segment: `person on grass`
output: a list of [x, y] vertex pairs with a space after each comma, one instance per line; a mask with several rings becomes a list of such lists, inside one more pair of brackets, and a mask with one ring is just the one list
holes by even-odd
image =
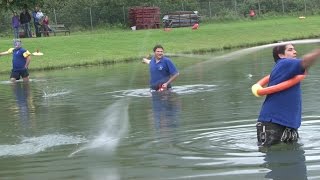
[[18, 14], [16, 14], [18, 13], [14, 11], [13, 13], [12, 20], [12, 26], [14, 34], [14, 38], [17, 39], [19, 38], [19, 34], [20, 22], [20, 18]]
[[26, 5], [25, 5], [23, 10], [20, 14], [20, 19], [21, 27], [23, 28], [24, 32], [24, 33], [23, 37], [30, 38], [32, 37], [31, 29], [30, 24], [31, 20], [31, 16]]

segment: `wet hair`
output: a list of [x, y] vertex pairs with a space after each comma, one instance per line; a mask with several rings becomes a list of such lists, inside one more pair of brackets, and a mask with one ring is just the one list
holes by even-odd
[[165, 49], [161, 46], [163, 45], [155, 45], [153, 49], [154, 53], [158, 47], [159, 48], [160, 48], [164, 50]]
[[280, 45], [273, 48], [273, 57], [275, 62], [276, 62], [280, 59], [281, 59], [279, 56], [279, 54], [285, 54], [286, 46], [289, 44], [284, 44], [286, 45]]

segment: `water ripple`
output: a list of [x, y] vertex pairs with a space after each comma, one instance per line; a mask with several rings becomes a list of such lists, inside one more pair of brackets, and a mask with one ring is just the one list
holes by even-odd
[[[320, 169], [317, 164], [320, 160], [320, 137], [315, 135], [320, 127], [320, 116], [316, 115], [304, 116], [302, 125], [299, 131], [301, 138], [298, 143], [290, 145], [286, 144], [280, 144], [268, 149], [260, 150], [256, 144], [256, 135], [255, 120], [251, 119], [236, 120], [215, 126], [215, 124], [211, 124], [212, 128], [207, 124], [201, 124], [195, 129], [184, 129], [174, 128], [156, 131], [155, 138], [145, 138], [143, 134], [137, 134], [134, 138], [138, 149], [145, 150], [142, 154], [137, 152], [136, 155], [142, 155], [145, 159], [144, 163], [154, 166], [164, 166], [180, 168], [201, 169], [200, 175], [195, 172], [181, 176], [173, 176], [163, 179], [225, 179], [232, 178], [236, 175], [245, 179], [262, 179], [266, 178], [277, 179], [293, 179], [296, 177], [303, 179], [307, 178], [307, 164], [312, 164], [308, 166], [308, 172], [315, 173], [315, 175], [308, 175], [308, 179], [316, 179], [316, 172]], [[167, 160], [160, 161], [165, 156]], [[210, 173], [206, 173], [205, 170], [210, 170]], [[153, 160], [158, 158], [158, 163]], [[148, 151], [153, 152], [148, 155]], [[174, 159], [174, 162], [168, 159]]]
[[[175, 87], [171, 90], [174, 92], [178, 94], [192, 94], [204, 92], [208, 92], [215, 91], [217, 87], [217, 85], [203, 84], [193, 84], [195, 85], [191, 85], [173, 86]], [[152, 94], [151, 93], [149, 88], [146, 88], [142, 89], [136, 89], [122, 90], [110, 92], [105, 93], [107, 94], [111, 94], [115, 97], [151, 97]]]

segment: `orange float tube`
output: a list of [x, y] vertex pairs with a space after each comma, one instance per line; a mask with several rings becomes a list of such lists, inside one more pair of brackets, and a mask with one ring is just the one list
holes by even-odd
[[251, 89], [253, 94], [257, 97], [259, 97], [277, 92], [279, 92], [289, 88], [295, 85], [304, 79], [306, 75], [306, 73], [302, 75], [297, 75], [290, 79], [286, 81], [279, 83], [279, 84], [267, 87], [263, 87], [266, 86], [268, 84], [270, 77], [270, 75], [268, 75], [263, 78], [253, 85]]

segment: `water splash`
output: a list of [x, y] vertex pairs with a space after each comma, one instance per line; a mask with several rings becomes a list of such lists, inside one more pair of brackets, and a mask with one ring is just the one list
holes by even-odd
[[193, 56], [193, 58], [197, 57], [201, 58], [206, 58], [206, 60], [202, 61], [184, 69], [182, 70], [185, 72], [194, 71], [195, 67], [207, 67], [208, 64], [212, 65], [212, 62], [216, 62], [213, 64], [216, 66], [222, 63], [235, 60], [242, 56], [248, 55], [263, 49], [269, 48], [281, 45], [289, 44], [290, 43], [295, 45], [300, 44], [305, 44], [320, 43], [320, 39], [307, 39], [305, 40], [297, 40], [282, 42], [268, 44], [244, 49], [242, 49], [225, 54], [219, 56], [215, 56], [209, 57], [206, 55], [199, 55], [177, 54], [174, 56], [184, 57], [188, 57]]
[[97, 148], [102, 149], [106, 152], [113, 152], [117, 147], [121, 139], [122, 138], [126, 135], [128, 131], [129, 123], [128, 118], [129, 120], [128, 111], [128, 104], [127, 100], [121, 99], [113, 104], [105, 110], [102, 114], [103, 124], [99, 127], [101, 127], [100, 132], [92, 141], [81, 147], [75, 151], [71, 153], [68, 157], [71, 157], [78, 153], [86, 150], [97, 149]]
[[202, 84], [194, 84], [192, 85], [175, 86], [174, 88], [174, 92], [178, 94], [192, 94], [205, 92], [209, 92], [217, 90], [218, 85]]
[[49, 148], [57, 146], [73, 144], [77, 144], [82, 143], [87, 141], [84, 138], [59, 134], [49, 134], [44, 136], [36, 137], [24, 137], [19, 144], [7, 145], [0, 145], [0, 157], [5, 156], [19, 156], [30, 155], [38, 153], [44, 151]]
[[245, 55], [250, 54], [259, 50], [260, 50], [281, 45], [290, 44], [307, 44], [320, 43], [320, 39], [306, 39], [302, 40], [295, 40], [282, 42], [274, 43], [258, 46], [242, 49], [229, 53], [218, 56], [211, 57], [205, 54], [204, 55], [186, 54], [170, 54], [168, 55], [182, 57], [202, 58], [206, 58], [210, 60], [225, 60], [230, 59], [228, 60], [237, 59], [233, 57], [237, 57]]
[[[4, 81], [0, 81], [0, 84], [7, 84], [18, 83], [22, 83], [23, 81], [23, 79], [18, 79], [20, 80], [15, 80], [17, 81], [13, 82], [9, 80]], [[44, 82], [47, 80], [41, 79], [29, 79], [29, 82]]]
[[[191, 85], [186, 85], [178, 86], [174, 86], [173, 91], [174, 92], [178, 94], [192, 94], [204, 92], [209, 92], [214, 91], [217, 89], [217, 85], [203, 84], [195, 84]], [[122, 90], [110, 92], [105, 93], [107, 94], [111, 94], [115, 97], [151, 97], [152, 95], [149, 88], [144, 88], [142, 89], [136, 89]]]
[[305, 44], [316, 43], [320, 43], [320, 39], [307, 39], [305, 40], [297, 40], [282, 42], [275, 43], [258, 46], [244, 49], [233, 52], [225, 55], [219, 56], [219, 59], [234, 59], [234, 57], [236, 57], [249, 54], [257, 51], [260, 50], [264, 49], [281, 45], [292, 44]]
[[55, 92], [48, 92], [43, 90], [43, 96], [41, 97], [48, 98], [56, 97], [66, 95], [71, 93], [71, 91], [69, 90], [63, 90], [59, 91], [59, 90]]

